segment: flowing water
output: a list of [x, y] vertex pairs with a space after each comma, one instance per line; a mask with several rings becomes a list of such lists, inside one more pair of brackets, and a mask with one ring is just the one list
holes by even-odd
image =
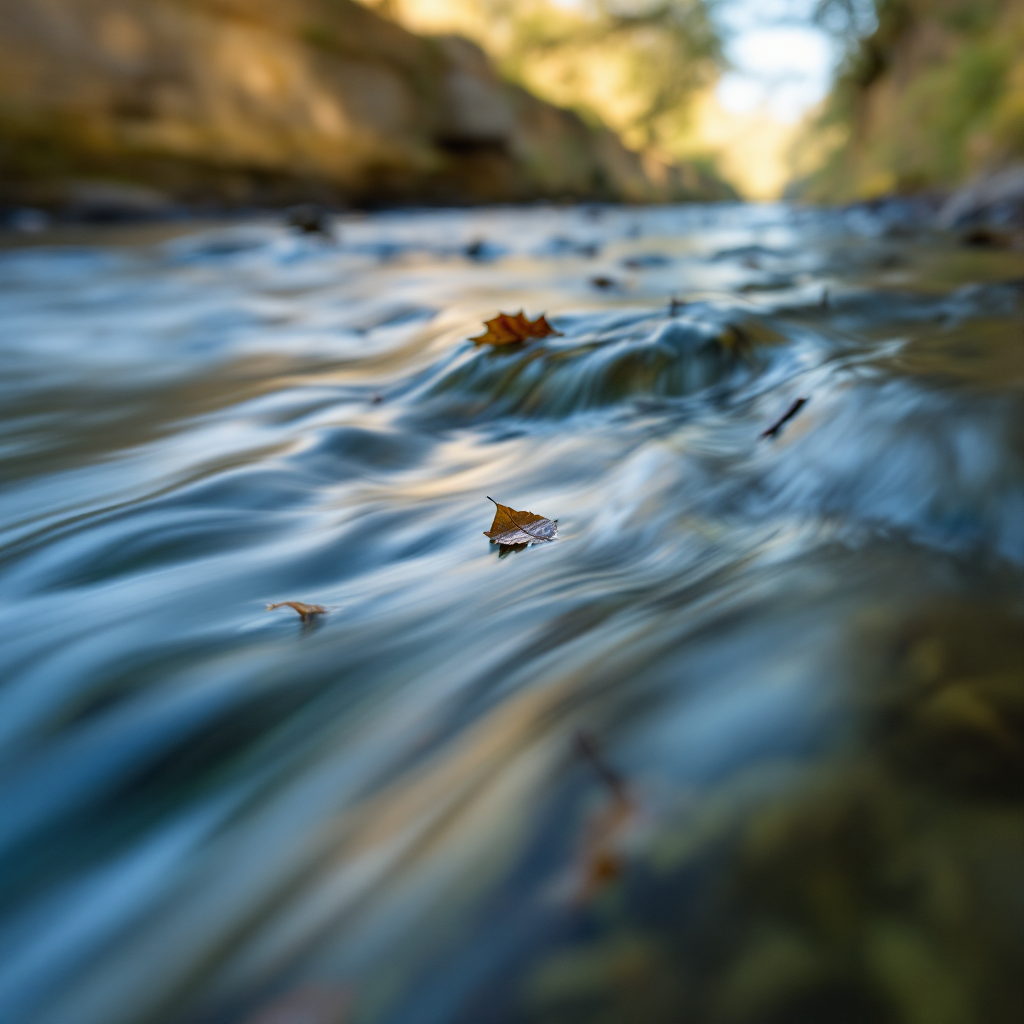
[[[294, 234], [271, 220], [92, 236], [0, 251], [0, 910], [0, 1019], [5, 1024], [339, 1024], [429, 1024], [721, 1022], [725, 1024], [1020, 1024], [1016, 958], [1024, 935], [1024, 402], [1024, 254], [965, 248], [869, 214], [726, 206], [403, 212], [341, 218], [337, 242]], [[488, 498], [559, 521], [556, 541], [500, 550], [485, 538], [495, 511]], [[467, 342], [496, 312], [546, 314], [559, 334], [501, 351]], [[292, 600], [325, 607], [309, 620], [266, 604]], [[807, 402], [776, 432], [761, 436], [802, 398]]]

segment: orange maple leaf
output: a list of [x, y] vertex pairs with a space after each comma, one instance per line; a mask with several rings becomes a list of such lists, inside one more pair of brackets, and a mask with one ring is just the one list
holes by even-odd
[[543, 313], [535, 321], [529, 321], [522, 310], [514, 315], [500, 313], [494, 318], [484, 322], [488, 330], [483, 334], [469, 339], [477, 345], [486, 344], [500, 346], [521, 343], [532, 338], [541, 338], [549, 336], [561, 336], [561, 332], [554, 330]]

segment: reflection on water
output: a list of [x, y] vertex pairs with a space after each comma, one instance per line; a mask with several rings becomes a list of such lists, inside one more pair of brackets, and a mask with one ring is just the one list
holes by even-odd
[[[708, 1021], [726, 1024], [1017, 1024], [1024, 1013], [1015, 975], [1024, 919], [1024, 664], [1021, 589], [1024, 555], [1024, 256], [957, 249], [934, 237], [890, 239], [869, 220], [765, 207], [394, 213], [344, 219], [336, 242], [261, 223], [0, 252], [0, 455], [4, 485], [0, 518], [0, 1018], [7, 1024], [274, 1024]], [[558, 542], [498, 550], [488, 542], [489, 495], [558, 520]], [[521, 309], [548, 316], [560, 335], [501, 352], [471, 345], [484, 320]], [[284, 601], [323, 607], [324, 615], [266, 610]]]

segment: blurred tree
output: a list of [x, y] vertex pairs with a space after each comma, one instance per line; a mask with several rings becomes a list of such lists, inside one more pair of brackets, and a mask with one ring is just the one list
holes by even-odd
[[678, 155], [695, 95], [713, 82], [723, 62], [721, 41], [709, 9], [709, 0], [579, 0], [572, 4], [550, 0], [365, 0], [372, 6], [419, 32], [458, 32], [478, 42], [495, 58], [504, 74], [546, 99], [579, 112], [586, 119], [602, 122], [617, 131], [633, 148], [662, 150], [666, 155]]
[[873, 0], [818, 0], [812, 14], [813, 21], [828, 32], [847, 41], [848, 46], [856, 46], [873, 32], [877, 26], [877, 19]]
[[812, 198], [843, 199], [954, 186], [970, 175], [1024, 158], [1024, 2], [1018, 0], [820, 0], [815, 19], [845, 42], [846, 56], [829, 99], [805, 138], [797, 160], [806, 179], [804, 192]]

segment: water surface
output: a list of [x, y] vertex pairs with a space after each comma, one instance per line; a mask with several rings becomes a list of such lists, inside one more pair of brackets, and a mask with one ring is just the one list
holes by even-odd
[[[1020, 1024], [1015, 958], [1024, 935], [1024, 630], [1024, 253], [961, 249], [942, 236], [894, 234], [880, 218], [772, 206], [402, 212], [341, 218], [338, 242], [296, 235], [271, 220], [64, 240], [0, 251], [0, 910], [0, 1016], [5, 1024], [251, 1024], [601, 1022]], [[557, 541], [506, 552], [489, 545], [490, 497], [559, 521]], [[504, 352], [471, 345], [485, 318], [543, 311], [561, 334]], [[310, 622], [266, 604], [290, 599], [328, 608]], [[801, 397], [807, 404], [772, 436], [761, 437]]]

